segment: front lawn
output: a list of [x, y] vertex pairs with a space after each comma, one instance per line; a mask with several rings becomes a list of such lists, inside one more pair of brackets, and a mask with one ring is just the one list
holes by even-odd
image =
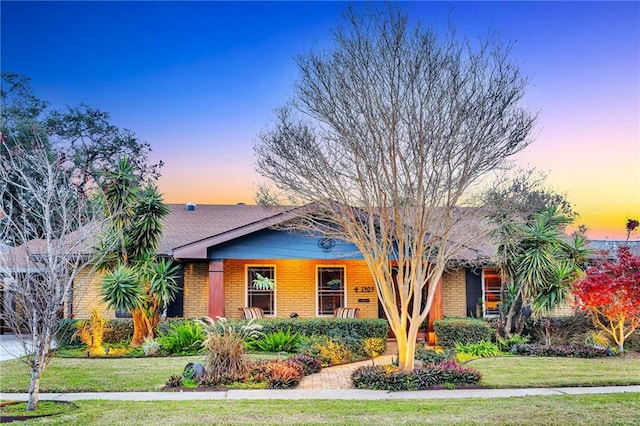
[[[497, 388], [583, 386], [606, 385], [625, 385], [640, 384], [640, 358], [615, 357], [590, 359], [565, 358], [517, 357], [498, 357], [474, 360], [466, 365], [479, 369], [483, 377], [481, 384], [488, 387]], [[103, 359], [71, 358], [54, 358], [45, 371], [41, 383], [41, 392], [124, 391], [156, 391], [161, 389], [172, 374], [181, 374], [185, 365], [190, 362], [202, 362], [202, 355], [188, 357], [162, 357]], [[29, 380], [29, 372], [25, 364], [17, 360], [0, 362], [1, 377], [0, 392], [26, 392]]]
[[493, 388], [563, 387], [580, 386], [640, 385], [640, 358], [620, 356], [604, 358], [571, 358], [521, 357], [501, 357], [476, 359], [465, 365], [478, 369], [482, 375], [481, 385]]
[[[184, 357], [102, 358], [72, 358], [54, 357], [46, 368], [41, 381], [40, 392], [92, 392], [103, 391], [107, 392], [130, 391], [156, 391], [161, 390], [171, 375], [181, 374], [187, 363], [192, 362], [202, 362], [203, 356], [186, 356]], [[0, 392], [27, 392], [30, 374], [26, 364], [18, 360], [0, 362]], [[262, 359], [274, 359], [279, 356], [275, 354], [252, 355], [250, 357]]]
[[318, 425], [335, 424], [346, 425], [426, 425], [480, 424], [493, 425], [500, 424], [521, 425], [609, 425], [640, 425], [640, 399], [637, 394], [611, 394], [606, 395], [546, 396], [489, 399], [437, 400], [387, 400], [365, 401], [341, 400], [301, 400], [175, 401], [140, 402], [122, 401], [77, 401], [79, 408], [68, 414], [19, 423], [25, 425], [49, 424], [70, 426], [90, 424], [100, 426], [157, 424], [166, 425], [194, 425], [207, 424], [214, 425]]

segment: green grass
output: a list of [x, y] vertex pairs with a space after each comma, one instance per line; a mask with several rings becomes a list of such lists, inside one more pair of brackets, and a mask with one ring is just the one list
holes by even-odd
[[578, 386], [640, 385], [640, 357], [618, 357], [587, 359], [575, 358], [517, 357], [497, 357], [495, 358], [482, 358], [471, 361], [467, 365], [475, 368], [482, 373], [482, 385], [493, 388], [561, 387]]
[[[203, 362], [203, 356], [168, 357], [118, 358], [72, 358], [54, 357], [45, 370], [41, 381], [40, 392], [87, 392], [104, 391], [108, 392], [127, 391], [157, 391], [162, 389], [170, 376], [182, 373], [186, 364], [190, 362]], [[17, 360], [0, 362], [0, 392], [27, 392], [30, 376], [30, 371], [24, 362]], [[252, 359], [275, 359], [282, 356], [275, 354], [249, 354]]]
[[70, 412], [77, 408], [76, 404], [67, 402], [45, 401], [39, 401], [38, 410], [26, 412], [26, 402], [19, 402], [17, 403], [11, 402], [6, 405], [0, 407], [0, 414], [2, 417], [25, 416], [43, 416], [58, 415]]
[[[591, 359], [524, 357], [498, 357], [478, 359], [466, 364], [479, 370], [483, 376], [482, 385], [493, 388], [626, 385], [640, 384], [640, 358], [620, 357]], [[41, 392], [142, 391], [159, 391], [171, 375], [181, 374], [185, 365], [190, 362], [202, 362], [202, 356], [185, 357], [131, 358], [107, 359], [70, 358], [54, 358], [45, 371], [41, 383]], [[0, 362], [0, 392], [24, 392], [28, 389], [29, 372], [25, 364], [17, 360]], [[252, 356], [261, 358], [278, 356], [261, 354]]]
[[325, 425], [329, 424], [352, 425], [423, 425], [427, 424], [446, 425], [456, 424], [521, 425], [557, 425], [578, 424], [583, 425], [640, 424], [640, 398], [638, 394], [607, 394], [609, 395], [543, 396], [493, 399], [361, 401], [323, 400], [255, 400], [233, 401], [171, 401], [149, 402], [109, 401], [77, 401], [78, 409], [68, 414], [42, 419], [29, 420], [20, 425], [48, 424], [53, 425], [142, 425], [151, 424], [174, 425], [197, 425], [204, 424], [227, 425]]

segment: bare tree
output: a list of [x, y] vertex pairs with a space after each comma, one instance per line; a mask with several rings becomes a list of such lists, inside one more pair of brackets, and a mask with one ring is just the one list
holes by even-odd
[[408, 17], [394, 5], [386, 5], [381, 9], [359, 14], [352, 7], [344, 13], [343, 22], [333, 31], [333, 46], [324, 51], [304, 53], [296, 60], [301, 75], [295, 86], [290, 104], [278, 111], [274, 126], [262, 133], [256, 149], [258, 172], [270, 180], [278, 191], [303, 203], [314, 203], [315, 208], [297, 210], [303, 217], [297, 226], [312, 231], [323, 232], [354, 244], [362, 254], [371, 271], [381, 303], [398, 342], [400, 367], [405, 370], [413, 369], [417, 330], [430, 310], [437, 286], [448, 263], [466, 249], [461, 204], [468, 188], [487, 172], [500, 166], [506, 158], [528, 146], [535, 117], [519, 106], [527, 81], [509, 58], [509, 50], [493, 37], [477, 44], [459, 39], [453, 28], [441, 35], [434, 30], [410, 25]]
[[[62, 160], [52, 155], [36, 134], [27, 150], [19, 144], [7, 144], [4, 136], [0, 146], [0, 192], [2, 203], [0, 210], [0, 242], [10, 238], [19, 245], [0, 254], [0, 282], [5, 298], [3, 320], [16, 335], [27, 356], [22, 358], [31, 370], [27, 410], [37, 410], [41, 376], [53, 354], [55, 326], [69, 300], [74, 278], [87, 264], [83, 254], [90, 248], [100, 220], [91, 216], [92, 209], [82, 204], [87, 201], [86, 197], [79, 196], [78, 187], [72, 181], [73, 177], [71, 169], [62, 164]], [[25, 207], [16, 212], [13, 207], [21, 204]]]

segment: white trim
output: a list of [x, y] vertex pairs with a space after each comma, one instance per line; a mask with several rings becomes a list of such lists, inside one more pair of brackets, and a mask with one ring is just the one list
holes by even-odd
[[[483, 268], [482, 271], [481, 278], [482, 300], [482, 318], [495, 318], [499, 317], [499, 313], [490, 313], [492, 314], [487, 313], [487, 301], [486, 294], [485, 275], [485, 271], [488, 270], [497, 271], [498, 276], [500, 275], [499, 271], [494, 268]], [[498, 293], [500, 300], [502, 295]], [[501, 304], [501, 299], [500, 302]]]
[[347, 307], [347, 297], [348, 293], [347, 288], [347, 266], [343, 264], [315, 264], [315, 291], [314, 295], [316, 308], [315, 307], [315, 311], [316, 317], [325, 318], [331, 317], [334, 315], [324, 314], [320, 315], [319, 310], [319, 272], [318, 274], [320, 268], [343, 268], [343, 298], [344, 306]]
[[277, 268], [275, 264], [245, 264], [244, 272], [244, 281], [243, 285], [244, 289], [244, 305], [248, 307], [248, 269], [252, 267], [259, 268], [273, 268], [274, 279], [273, 298], [273, 314], [266, 314], [265, 312], [265, 317], [277, 317], [277, 291], [278, 287], [277, 282]]

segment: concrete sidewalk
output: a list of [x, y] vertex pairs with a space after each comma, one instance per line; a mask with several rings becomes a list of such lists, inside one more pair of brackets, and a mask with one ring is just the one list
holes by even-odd
[[[472, 389], [412, 391], [396, 392], [350, 389], [325, 389], [303, 390], [298, 389], [284, 390], [232, 390], [212, 392], [106, 392], [84, 393], [40, 393], [40, 400], [72, 401], [89, 400], [153, 401], [230, 400], [301, 400], [305, 399], [340, 400], [391, 400], [414, 399], [453, 399], [476, 398], [502, 398], [541, 395], [545, 396], [562, 395], [600, 394], [623, 393], [640, 393], [640, 386], [612, 386], [610, 387], [579, 387], [557, 388], [503, 389]], [[0, 400], [27, 400], [27, 393], [0, 393]]]

